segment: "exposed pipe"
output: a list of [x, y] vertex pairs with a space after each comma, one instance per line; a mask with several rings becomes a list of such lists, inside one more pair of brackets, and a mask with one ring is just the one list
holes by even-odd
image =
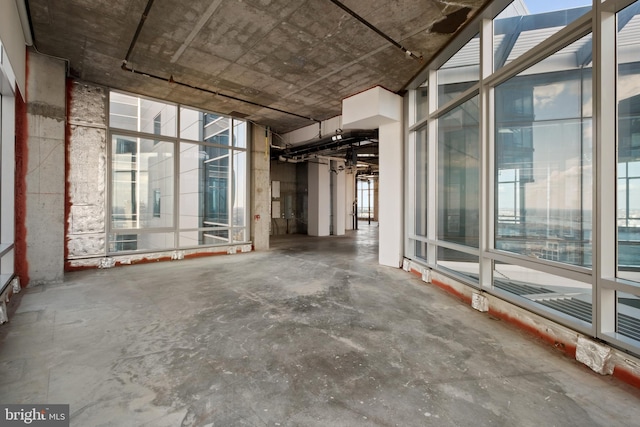
[[122, 63], [121, 68], [125, 71], [170, 83], [208, 93], [217, 96], [251, 105], [258, 107], [308, 120], [314, 121], [319, 123], [322, 121], [310, 117], [301, 115], [280, 109], [261, 104], [251, 101], [208, 89], [175, 80], [172, 75], [168, 78], [142, 71], [136, 70], [128, 66], [126, 60]]
[[321, 121], [316, 119], [258, 103], [207, 89], [182, 82], [174, 80], [173, 75], [168, 78], [146, 72], [140, 71], [128, 66], [128, 62], [132, 52], [137, 42], [139, 36], [153, 4], [155, 0], [148, 0], [147, 4], [139, 22], [137, 28], [126, 55], [121, 66], [123, 70], [148, 77], [164, 81], [170, 83], [208, 93], [218, 96], [258, 107], [308, 120], [314, 121], [321, 124]]
[[148, 0], [147, 4], [139, 22], [137, 28], [126, 55], [124, 61], [125, 65], [129, 60], [130, 56], [133, 50], [141, 31], [144, 24], [147, 18], [151, 8], [155, 0]]
[[337, 0], [329, 0], [333, 3], [348, 13], [353, 17], [372, 30], [396, 47], [403, 51], [408, 57], [411, 57], [419, 61], [423, 61], [423, 57], [415, 55], [415, 54], [407, 49], [402, 45], [389, 36], [360, 16], [355, 12], [339, 1]]

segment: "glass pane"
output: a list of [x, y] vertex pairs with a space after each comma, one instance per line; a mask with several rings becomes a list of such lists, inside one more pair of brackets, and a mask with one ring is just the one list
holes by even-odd
[[471, 279], [477, 283], [479, 279], [479, 257], [458, 251], [457, 251], [442, 247], [438, 247], [437, 256], [437, 264], [440, 266], [461, 274]]
[[234, 228], [233, 231], [233, 243], [238, 243], [247, 242], [248, 240], [246, 237], [246, 229], [244, 228]]
[[234, 131], [234, 146], [240, 148], [247, 148], [247, 126], [246, 122], [233, 119]]
[[163, 233], [138, 233], [129, 234], [119, 233], [109, 234], [109, 252], [112, 253], [116, 252], [135, 251], [166, 250], [166, 249], [175, 247], [174, 234], [173, 232]]
[[591, 324], [592, 314], [592, 301], [591, 288], [589, 284], [538, 271], [515, 265], [495, 263], [493, 283], [494, 288], [520, 296], [540, 305]]
[[415, 183], [416, 187], [415, 204], [415, 231], [416, 235], [427, 236], [427, 219], [428, 195], [427, 175], [428, 163], [427, 130], [428, 129], [424, 128], [416, 132], [415, 168], [416, 172]]
[[500, 14], [494, 19], [494, 70], [497, 70], [522, 55], [530, 49], [535, 47], [567, 25], [591, 10], [592, 0], [563, 0], [551, 1], [527, 0], [513, 2]]
[[229, 214], [230, 150], [226, 148], [187, 143], [182, 142], [180, 146], [180, 207], [179, 228], [184, 229], [193, 229], [218, 226], [229, 226]]
[[174, 172], [173, 143], [126, 136], [112, 135], [112, 176], [111, 225], [113, 229], [133, 229], [167, 227], [173, 227], [173, 192]]
[[112, 92], [110, 93], [110, 127], [142, 132], [153, 134], [173, 137], [176, 136], [176, 106], [133, 96]]
[[203, 135], [204, 126], [203, 117], [203, 113], [197, 110], [181, 107], [180, 110], [180, 133], [179, 135], [181, 139], [187, 139], [195, 141], [203, 141]]
[[374, 210], [373, 212], [374, 204], [374, 179], [358, 178], [357, 183], [357, 188], [358, 218], [365, 220], [374, 220]]
[[438, 91], [438, 106], [441, 107], [476, 84], [479, 80], [479, 43], [480, 37], [476, 35], [437, 71]]
[[617, 98], [618, 104], [618, 136], [617, 199], [618, 277], [640, 282], [640, 87], [638, 83], [640, 76], [640, 47], [637, 34], [640, 27], [640, 1], [626, 8], [617, 14], [618, 28], [617, 48], [618, 68]]
[[[200, 246], [205, 245], [222, 245], [229, 244], [229, 228], [211, 226], [207, 228], [198, 230], [181, 230], [179, 233], [179, 247], [183, 248]], [[233, 232], [241, 236], [244, 229], [239, 229]]]
[[621, 292], [617, 292], [617, 306], [616, 310], [617, 316], [616, 322], [617, 324], [616, 332], [627, 337], [640, 341], [640, 296]]
[[233, 194], [233, 225], [243, 227], [247, 225], [246, 220], [248, 211], [246, 203], [247, 199], [246, 188], [246, 178], [247, 174], [246, 165], [246, 152], [236, 152], [234, 154], [234, 161], [233, 170], [234, 174], [232, 194]]
[[418, 241], [414, 241], [415, 245], [415, 256], [420, 259], [426, 261], [428, 260], [427, 249], [427, 243], [425, 242]]
[[416, 117], [414, 123], [423, 119], [427, 117], [429, 112], [428, 109], [428, 82], [426, 82], [416, 90]]
[[203, 140], [209, 143], [223, 145], [227, 146], [230, 145], [230, 133], [231, 119], [226, 117], [219, 116], [211, 113], [203, 113], [204, 131], [203, 136]]
[[479, 243], [479, 166], [480, 142], [479, 144], [478, 97], [475, 97], [449, 112], [438, 119], [438, 239], [478, 248]]
[[583, 68], [575, 62], [567, 62], [567, 52], [575, 51], [577, 46], [583, 46], [588, 36], [533, 67], [546, 72], [537, 73], [528, 70], [495, 88], [496, 122], [496, 180], [495, 202], [496, 211], [495, 248], [524, 255], [582, 266], [591, 266], [591, 249], [592, 165], [591, 161], [592, 139], [591, 99], [591, 70]]

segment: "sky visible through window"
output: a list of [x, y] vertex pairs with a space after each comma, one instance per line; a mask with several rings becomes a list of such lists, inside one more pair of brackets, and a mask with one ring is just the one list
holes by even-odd
[[525, 3], [531, 14], [535, 14], [558, 10], [562, 10], [574, 8], [578, 7], [591, 6], [593, 2], [590, 0], [525, 0]]

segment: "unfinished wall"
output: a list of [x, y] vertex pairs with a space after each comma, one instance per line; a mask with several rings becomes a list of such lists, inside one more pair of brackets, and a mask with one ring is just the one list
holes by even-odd
[[105, 229], [106, 185], [106, 156], [107, 118], [106, 113], [107, 89], [78, 81], [71, 81], [69, 85], [69, 104], [67, 157], [68, 167], [68, 205], [67, 232], [67, 260], [73, 259], [102, 256], [106, 255]]
[[28, 56], [28, 68], [26, 110], [27, 126], [27, 164], [25, 180], [25, 193], [16, 196], [26, 198], [26, 211], [24, 218], [16, 219], [23, 222], [26, 233], [26, 261], [31, 284], [59, 282], [63, 277], [64, 266], [63, 259], [64, 248], [65, 186], [65, 130], [66, 108], [65, 62], [31, 52]]

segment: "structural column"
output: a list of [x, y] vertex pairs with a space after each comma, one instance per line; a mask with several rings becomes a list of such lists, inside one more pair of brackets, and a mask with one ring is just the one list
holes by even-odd
[[28, 273], [32, 284], [60, 282], [63, 278], [65, 245], [64, 241], [65, 219], [65, 138], [66, 116], [66, 79], [64, 62], [31, 52], [28, 57], [29, 69], [27, 84], [27, 153], [22, 153], [28, 160], [25, 180], [27, 193], [18, 195], [26, 198], [26, 215], [23, 219], [26, 232], [26, 260], [28, 267]]
[[271, 203], [270, 190], [270, 167], [269, 148], [271, 135], [265, 128], [258, 126], [251, 126], [251, 226], [251, 239], [255, 250], [267, 250], [269, 245], [270, 203]]
[[317, 161], [309, 162], [308, 165], [308, 235], [313, 236], [328, 236], [330, 233], [330, 168], [329, 161], [324, 159], [317, 159]]
[[402, 263], [403, 253], [403, 189], [402, 185], [403, 169], [403, 163], [402, 98], [380, 87], [376, 87], [343, 100], [343, 129], [379, 129], [379, 193], [380, 207], [378, 215], [379, 225], [379, 264], [400, 268]]

